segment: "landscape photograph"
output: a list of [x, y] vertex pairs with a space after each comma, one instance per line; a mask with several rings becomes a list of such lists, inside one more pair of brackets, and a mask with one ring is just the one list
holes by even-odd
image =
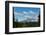
[[40, 27], [40, 8], [32, 7], [13, 7], [13, 28], [18, 28], [31, 27]]

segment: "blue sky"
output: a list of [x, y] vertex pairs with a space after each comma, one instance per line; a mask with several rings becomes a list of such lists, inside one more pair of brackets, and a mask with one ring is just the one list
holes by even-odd
[[17, 20], [18, 18], [18, 21], [23, 21], [28, 19], [26, 18], [31, 19], [33, 19], [31, 20], [36, 19], [33, 21], [38, 21], [38, 17], [40, 10], [40, 8], [33, 8], [29, 7], [31, 8], [27, 7], [14, 7], [14, 15]]

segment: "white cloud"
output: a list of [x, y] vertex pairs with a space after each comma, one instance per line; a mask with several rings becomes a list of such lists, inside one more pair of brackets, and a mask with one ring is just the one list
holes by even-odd
[[29, 14], [25, 11], [23, 11], [23, 14]]
[[[15, 16], [17, 15], [17, 16], [21, 16], [22, 17], [22, 19], [19, 19], [19, 21], [22, 21], [25, 20], [26, 17], [26, 21], [28, 17], [29, 19], [32, 19], [32, 21], [38, 21], [38, 15], [35, 14], [35, 12], [32, 11], [29, 11], [29, 12], [23, 11], [23, 12], [14, 12]], [[30, 14], [31, 16], [29, 16]], [[35, 20], [33, 20], [33, 19], [35, 19]], [[32, 18], [34, 18], [32, 19]], [[32, 14], [32, 15], [31, 15]], [[24, 17], [24, 18], [23, 18]]]
[[28, 11], [30, 12], [29, 13], [34, 14], [36, 13], [32, 11]]
[[23, 15], [21, 16], [27, 15], [31, 14], [30, 15], [32, 14], [32, 16], [38, 16], [32, 11], [28, 11], [30, 12], [23, 11], [22, 13], [20, 12], [14, 12], [15, 15], [21, 15], [19, 16]]
[[32, 16], [23, 16], [26, 18], [32, 18]]
[[14, 15], [17, 15], [22, 16], [23, 14], [18, 12], [14, 12]]
[[31, 11], [26, 12], [28, 11], [23, 11], [23, 14], [30, 14], [35, 15], [35, 12]]

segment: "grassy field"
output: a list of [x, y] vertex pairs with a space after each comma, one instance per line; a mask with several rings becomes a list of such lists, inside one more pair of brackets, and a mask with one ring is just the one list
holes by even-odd
[[17, 28], [28, 27], [40, 27], [40, 23], [36, 22], [24, 22], [26, 23], [18, 22], [13, 22], [13, 28]]

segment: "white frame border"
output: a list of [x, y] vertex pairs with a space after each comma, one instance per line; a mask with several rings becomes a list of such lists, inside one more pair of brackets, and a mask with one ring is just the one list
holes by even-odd
[[[43, 5], [39, 5], [29, 4], [21, 4], [13, 3], [9, 3], [9, 32], [17, 32], [28, 31], [36, 31], [43, 30]], [[40, 6], [41, 10], [40, 9], [41, 13], [40, 16], [41, 16], [40, 20], [41, 18], [40, 22], [41, 21], [40, 27], [35, 27], [23, 28], [14, 28], [12, 27], [13, 23], [12, 17], [13, 19], [12, 15], [13, 17], [13, 12], [11, 11], [13, 11], [12, 7], [19, 7], [17, 6], [21, 7], [38, 7], [39, 8]], [[27, 5], [28, 6], [26, 6], [26, 5]], [[30, 5], [31, 5], [32, 6], [30, 6]]]

